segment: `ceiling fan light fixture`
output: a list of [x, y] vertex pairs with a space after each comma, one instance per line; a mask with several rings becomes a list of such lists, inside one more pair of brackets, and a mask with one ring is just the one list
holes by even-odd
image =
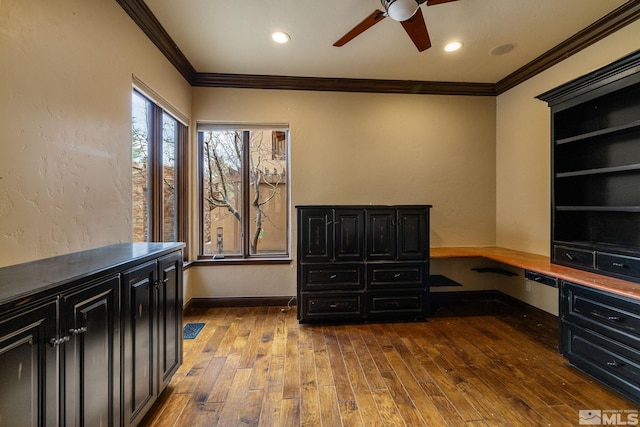
[[419, 4], [414, 0], [381, 0], [382, 4], [386, 11], [388, 16], [394, 20], [400, 22], [405, 21], [409, 19], [415, 14], [419, 7]]

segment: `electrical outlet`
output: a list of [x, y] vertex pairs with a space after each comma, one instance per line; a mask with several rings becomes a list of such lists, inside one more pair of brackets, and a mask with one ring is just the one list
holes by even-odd
[[531, 292], [531, 285], [530, 281], [526, 281], [525, 284], [526, 282], [526, 292]]

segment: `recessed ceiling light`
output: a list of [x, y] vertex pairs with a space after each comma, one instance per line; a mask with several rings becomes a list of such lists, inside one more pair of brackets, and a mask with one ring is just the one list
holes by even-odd
[[453, 52], [459, 50], [462, 46], [463, 44], [460, 42], [457, 41], [449, 43], [443, 49], [448, 52]]
[[276, 42], [281, 44], [286, 43], [290, 40], [290, 36], [287, 33], [283, 32], [274, 32], [271, 37]]
[[515, 49], [516, 45], [513, 43], [508, 43], [506, 44], [500, 45], [495, 47], [489, 51], [490, 54], [496, 56], [503, 55], [508, 53]]

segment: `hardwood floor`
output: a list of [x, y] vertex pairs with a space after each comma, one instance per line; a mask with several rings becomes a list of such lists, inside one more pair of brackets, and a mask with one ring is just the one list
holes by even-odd
[[206, 322], [197, 339], [184, 341], [184, 364], [143, 422], [143, 426], [381, 426], [575, 426], [579, 424], [578, 410], [601, 409], [638, 410], [637, 406], [570, 367], [557, 351], [557, 318], [528, 306], [507, 304], [501, 299], [486, 298], [472, 301], [441, 301], [432, 318], [425, 322], [342, 325], [298, 325], [294, 306], [289, 312], [276, 307], [194, 309], [185, 314], [185, 322]]

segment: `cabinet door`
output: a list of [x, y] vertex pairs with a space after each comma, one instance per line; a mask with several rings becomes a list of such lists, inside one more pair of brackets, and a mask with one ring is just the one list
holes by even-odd
[[398, 209], [398, 216], [397, 239], [398, 239], [397, 258], [403, 260], [411, 260], [428, 259], [429, 248], [428, 210], [417, 209]]
[[364, 259], [364, 211], [360, 209], [336, 209], [334, 212], [334, 221], [333, 225], [334, 231], [334, 259], [337, 261], [358, 261]]
[[156, 398], [155, 376], [157, 355], [154, 332], [154, 297], [157, 279], [157, 261], [151, 261], [123, 273], [122, 293], [123, 297], [124, 338], [123, 357], [123, 404], [124, 426], [136, 425], [151, 406]]
[[367, 209], [367, 260], [394, 260], [396, 257], [396, 209]]
[[120, 315], [120, 302], [119, 297], [120, 279], [118, 275], [114, 275], [87, 286], [80, 291], [62, 296], [62, 333], [70, 338], [64, 346], [64, 366], [65, 426], [97, 426], [106, 425], [111, 426], [120, 424]]
[[59, 397], [57, 375], [57, 358], [58, 346], [51, 345], [51, 339], [56, 339], [56, 319], [57, 315], [56, 300], [39, 307], [0, 321], [0, 424], [8, 426], [58, 426], [58, 409]]
[[298, 223], [300, 240], [299, 245], [299, 258], [304, 261], [309, 262], [327, 262], [333, 260], [333, 240], [332, 231], [333, 211], [330, 209], [300, 209], [299, 214]]
[[182, 282], [182, 255], [180, 251], [159, 259], [160, 279], [157, 291], [157, 299], [158, 347], [159, 379], [158, 384], [159, 388], [158, 393], [162, 391], [170, 381], [171, 377], [177, 370], [182, 362], [182, 309], [183, 305]]

